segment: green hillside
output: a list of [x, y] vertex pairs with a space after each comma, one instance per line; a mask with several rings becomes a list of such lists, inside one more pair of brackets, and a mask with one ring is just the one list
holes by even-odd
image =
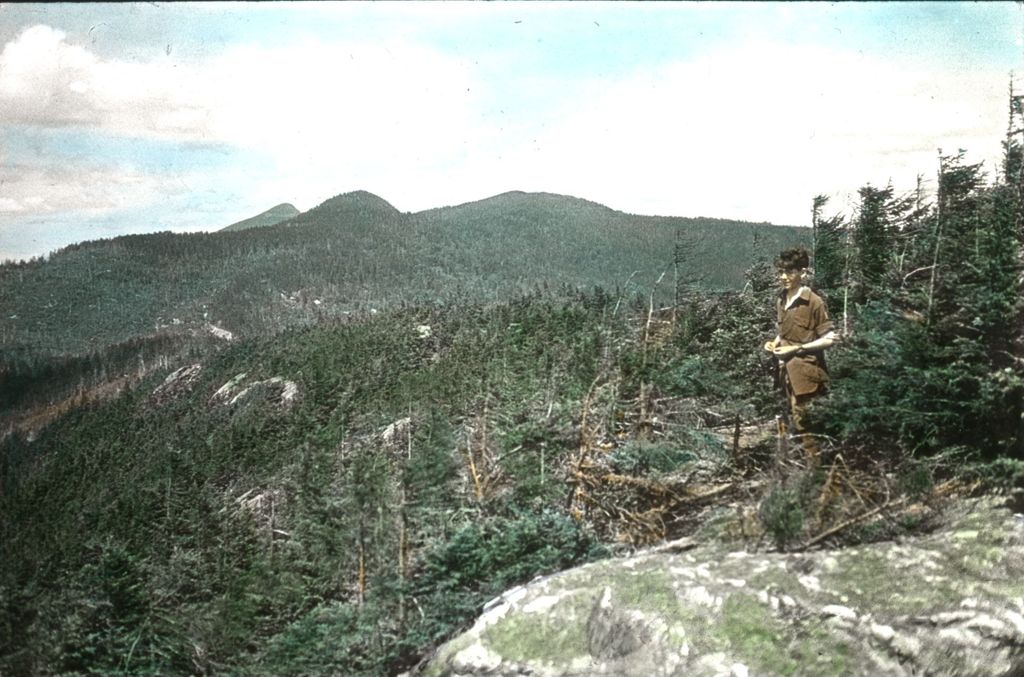
[[299, 210], [289, 203], [282, 203], [262, 213], [244, 220], [234, 223], [220, 230], [225, 231], [235, 231], [276, 225], [293, 217], [299, 214]]
[[[658, 443], [622, 444], [615, 467], [638, 477], [715, 467], [726, 457], [724, 443], [701, 427], [684, 398], [697, 397], [709, 408], [722, 402], [721, 378], [697, 382], [712, 363], [695, 356], [717, 326], [709, 323], [699, 335], [673, 330], [658, 347], [644, 342], [644, 304], [598, 294], [562, 296], [531, 295], [503, 305], [419, 306], [366, 317], [360, 322], [291, 329], [272, 337], [246, 340], [177, 372], [171, 364], [118, 398], [81, 407], [42, 430], [35, 440], [9, 434], [0, 444], [0, 670], [6, 675], [173, 675], [200, 674], [292, 675], [393, 675], [474, 616], [482, 603], [509, 585], [598, 556], [617, 536], [632, 533], [628, 523], [576, 523], [565, 512], [582, 439], [603, 455], [603, 440], [627, 440], [654, 417]], [[666, 399], [646, 413], [634, 402], [646, 385]], [[710, 318], [739, 301], [723, 298]], [[751, 320], [767, 332], [767, 315]], [[758, 369], [751, 353], [744, 368]]]
[[[629, 280], [632, 287], [646, 289], [667, 269], [671, 280], [675, 245], [681, 235], [699, 237], [683, 272], [712, 288], [739, 288], [743, 283], [743, 271], [754, 257], [809, 238], [808, 230], [710, 219], [660, 218], [628, 215], [567, 196], [509, 193], [476, 203], [403, 215], [382, 199], [362, 191], [338, 196], [277, 226], [215, 233], [136, 235], [72, 245], [44, 260], [0, 265], [0, 358], [7, 361], [51, 354], [79, 354], [154, 333], [173, 323], [195, 328], [210, 323], [239, 335], [252, 335], [322, 318], [422, 301], [441, 302], [506, 298], [540, 286], [603, 287], [613, 289]], [[672, 299], [672, 283], [661, 286], [662, 299]]]

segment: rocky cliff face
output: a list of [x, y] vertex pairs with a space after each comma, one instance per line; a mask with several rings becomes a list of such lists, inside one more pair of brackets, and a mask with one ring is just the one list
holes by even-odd
[[625, 558], [594, 563], [542, 579], [509, 591], [489, 604], [473, 628], [441, 648], [422, 673], [432, 676], [679, 676], [911, 676], [1024, 675], [1024, 514], [1003, 496], [967, 500], [947, 510], [942, 528], [913, 539], [801, 554], [753, 553], [730, 550], [719, 544], [680, 544], [676, 551], [652, 551]]

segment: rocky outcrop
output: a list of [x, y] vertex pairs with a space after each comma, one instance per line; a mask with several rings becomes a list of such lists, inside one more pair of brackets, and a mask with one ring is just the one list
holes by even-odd
[[401, 447], [405, 442], [412, 429], [412, 421], [411, 417], [405, 417], [394, 422], [386, 427], [381, 434], [381, 440], [387, 447]]
[[211, 404], [225, 406], [230, 408], [262, 402], [269, 402], [282, 411], [289, 411], [295, 404], [301, 395], [298, 384], [292, 381], [276, 376], [269, 379], [252, 382], [242, 387], [247, 377], [247, 373], [240, 373], [224, 384], [214, 393], [210, 399]]
[[236, 338], [233, 333], [229, 331], [208, 323], [207, 327], [208, 331], [214, 336], [219, 339], [227, 341], [232, 341]]
[[160, 385], [151, 393], [150, 402], [156, 406], [161, 406], [191, 391], [198, 382], [203, 366], [199, 364], [192, 364], [180, 368], [170, 373]]
[[431, 676], [577, 676], [770, 677], [786, 675], [825, 676], [1024, 676], [1024, 516], [1007, 507], [1005, 498], [987, 497], [962, 501], [947, 511], [942, 528], [911, 539], [799, 554], [733, 552], [721, 544], [684, 544], [683, 552], [645, 552], [626, 558], [602, 561], [545, 578], [509, 591], [489, 604], [472, 629], [442, 647], [422, 673]]

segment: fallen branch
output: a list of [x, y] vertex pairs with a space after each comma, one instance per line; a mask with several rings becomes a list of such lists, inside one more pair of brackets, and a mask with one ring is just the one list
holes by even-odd
[[650, 553], [676, 553], [686, 551], [694, 548], [699, 545], [699, 541], [689, 537], [683, 537], [653, 547], [646, 551]]
[[805, 542], [803, 547], [808, 548], [849, 527], [857, 524], [879, 513], [888, 508], [895, 507], [906, 502], [907, 498], [905, 497], [894, 501], [889, 501], [867, 512], [861, 514], [843, 522]]
[[[803, 547], [808, 548], [843, 530], [866, 520], [888, 509], [902, 505], [908, 501], [909, 497], [905, 496], [899, 499], [889, 500], [877, 507], [843, 522], [805, 542]], [[969, 493], [980, 485], [980, 481], [967, 485], [956, 479], [950, 479], [934, 487], [931, 492], [931, 498], [939, 498], [947, 496], [959, 490], [965, 490]]]

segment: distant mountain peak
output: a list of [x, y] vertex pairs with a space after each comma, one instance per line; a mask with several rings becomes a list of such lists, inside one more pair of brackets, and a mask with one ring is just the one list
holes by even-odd
[[348, 210], [365, 210], [399, 214], [399, 210], [382, 198], [365, 190], [358, 190], [340, 194], [328, 199], [314, 209], [325, 208], [335, 210], [341, 209]]
[[289, 203], [281, 203], [262, 213], [244, 220], [234, 223], [220, 230], [225, 231], [236, 231], [248, 229], [275, 225], [294, 217], [300, 213], [298, 209], [293, 205]]
[[621, 214], [615, 210], [602, 204], [574, 196], [545, 192], [530, 192], [519, 190], [511, 190], [490, 197], [449, 208], [458, 210], [475, 209], [497, 209], [520, 208], [550, 210], [557, 212], [585, 212], [593, 214]]
[[358, 190], [340, 194], [330, 198], [296, 218], [295, 225], [317, 223], [352, 224], [372, 224], [386, 222], [402, 216], [401, 212], [383, 198], [364, 190]]

